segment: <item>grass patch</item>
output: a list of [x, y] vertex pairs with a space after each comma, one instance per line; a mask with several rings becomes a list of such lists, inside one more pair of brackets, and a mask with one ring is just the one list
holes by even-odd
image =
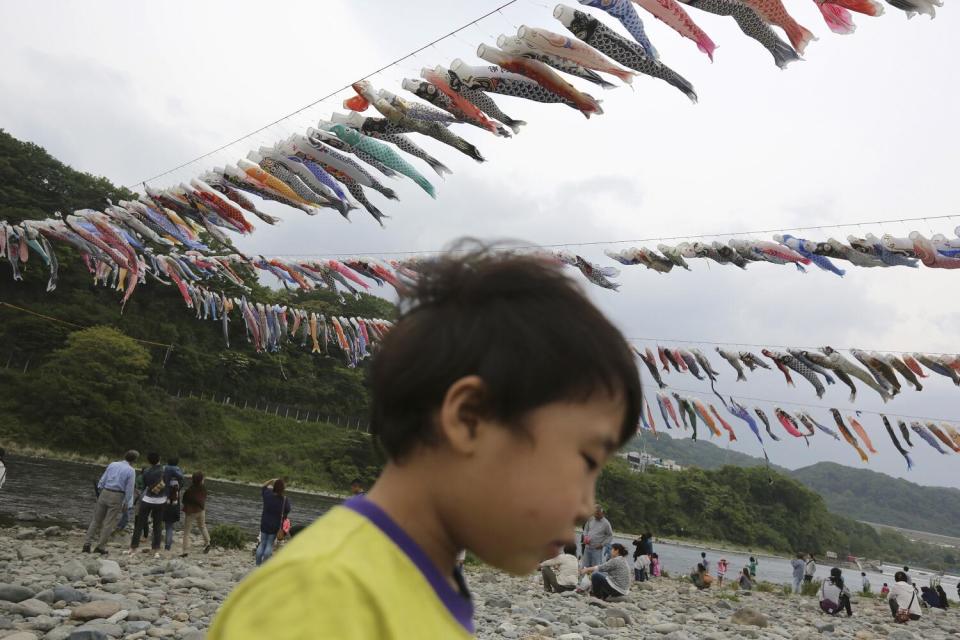
[[248, 536], [238, 527], [234, 525], [217, 525], [211, 529], [210, 533], [211, 545], [226, 549], [244, 549], [248, 541]]

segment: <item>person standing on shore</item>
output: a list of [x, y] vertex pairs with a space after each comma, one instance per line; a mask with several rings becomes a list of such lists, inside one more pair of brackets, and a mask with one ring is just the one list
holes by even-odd
[[207, 497], [207, 492], [204, 482], [204, 475], [201, 470], [192, 474], [190, 487], [184, 491], [182, 499], [184, 517], [182, 557], [187, 557], [189, 553], [192, 527], [195, 523], [203, 538], [205, 544], [203, 553], [209, 553], [211, 541], [205, 522], [205, 508]]
[[862, 586], [862, 595], [869, 595], [871, 592], [871, 584], [865, 572], [861, 572]]
[[651, 564], [650, 566], [651, 576], [659, 578], [661, 575], [661, 567], [659, 557], [657, 553], [652, 553], [650, 556]]
[[627, 561], [628, 551], [624, 546], [615, 542], [612, 546], [613, 557], [599, 566], [586, 567], [580, 570], [581, 574], [590, 575], [591, 581], [591, 595], [605, 601], [610, 597], [623, 596], [629, 592], [631, 582], [629, 565]]
[[184, 475], [182, 470], [179, 466], [179, 459], [175, 457], [169, 457], [163, 472], [163, 479], [167, 493], [167, 500], [163, 509], [163, 518], [165, 529], [164, 549], [169, 552], [172, 548], [174, 539], [174, 526], [181, 518], [181, 490], [184, 483]]
[[272, 555], [277, 537], [283, 526], [284, 521], [290, 513], [292, 506], [285, 493], [285, 483], [283, 479], [274, 479], [265, 483], [262, 488], [262, 496], [263, 504], [260, 527], [260, 541], [256, 551], [256, 565], [259, 566]]
[[132, 465], [140, 455], [134, 450], [128, 450], [124, 456], [124, 460], [110, 463], [96, 484], [100, 492], [97, 501], [93, 517], [88, 529], [82, 550], [86, 553], [91, 552], [91, 545], [96, 541], [95, 552], [107, 555], [105, 547], [119, 520], [122, 509], [132, 507], [134, 493], [135, 471]]
[[634, 558], [635, 569], [634, 567], [635, 579], [638, 582], [643, 582], [649, 580], [651, 560], [650, 555], [642, 554]]
[[540, 568], [543, 579], [544, 590], [550, 593], [561, 593], [576, 589], [578, 582], [579, 561], [576, 555], [576, 544], [568, 543], [555, 558], [549, 559], [540, 563]]
[[791, 560], [791, 564], [793, 571], [793, 594], [799, 594], [801, 590], [801, 585], [804, 579], [804, 566], [805, 568], [804, 556], [802, 553], [798, 553], [795, 558]]
[[570, 539], [570, 529], [594, 512], [597, 482], [606, 462], [635, 434], [642, 404], [642, 389], [634, 357], [622, 333], [589, 301], [583, 288], [555, 262], [536, 256], [494, 251], [474, 241], [463, 241], [450, 252], [418, 264], [418, 277], [399, 289], [399, 317], [386, 335], [370, 367], [371, 431], [387, 457], [382, 473], [368, 494], [334, 507], [297, 536], [282, 553], [249, 575], [226, 599], [214, 620], [206, 640], [291, 640], [323, 636], [346, 640], [405, 640], [411, 638], [465, 640], [475, 637], [474, 604], [455, 559], [464, 547], [489, 566], [516, 575], [528, 574]]
[[728, 568], [728, 564], [726, 559], [722, 558], [718, 563], [717, 568], [718, 588], [722, 588], [724, 579]]
[[749, 574], [751, 578], [756, 578], [757, 572], [758, 562], [755, 557], [751, 556], [748, 564]]
[[582, 538], [585, 545], [585, 551], [583, 557], [583, 563], [585, 567], [596, 566], [607, 560], [605, 550], [613, 541], [613, 532], [611, 524], [604, 515], [603, 507], [597, 503], [593, 516], [587, 520], [583, 527]]
[[710, 568], [711, 564], [707, 557], [706, 552], [701, 552], [701, 559], [699, 564], [703, 566], [704, 570], [706, 571], [709, 576], [710, 573]]
[[152, 531], [151, 548], [158, 558], [161, 542], [161, 522], [163, 518], [164, 505], [167, 501], [167, 493], [163, 478], [163, 468], [160, 464], [160, 454], [155, 452], [149, 452], [147, 458], [150, 466], [144, 469], [141, 475], [144, 488], [140, 501], [140, 506], [137, 512], [135, 523], [128, 554], [134, 554], [140, 545], [141, 535], [145, 536], [152, 523]]
[[910, 570], [908, 566], [904, 566], [902, 572], [906, 578], [906, 580], [905, 580], [909, 585], [913, 585], [913, 581], [911, 576], [910, 575]]
[[804, 572], [803, 579], [805, 583], [812, 583], [814, 576], [815, 576], [817, 567], [814, 555], [812, 553], [807, 555], [807, 559], [804, 565]]

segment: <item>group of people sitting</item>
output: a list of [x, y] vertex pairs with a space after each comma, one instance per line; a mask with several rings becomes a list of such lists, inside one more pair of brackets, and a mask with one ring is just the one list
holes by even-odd
[[[903, 571], [897, 571], [894, 576], [894, 583], [891, 587], [885, 582], [879, 594], [887, 600], [894, 621], [901, 623], [919, 620], [923, 614], [923, 608], [930, 607], [945, 609], [949, 607], [947, 595], [938, 580], [931, 580], [931, 586], [918, 589], [910, 577], [906, 566]], [[844, 582], [841, 569], [835, 567], [830, 570], [830, 576], [821, 586], [820, 603], [821, 609], [827, 614], [836, 615], [845, 610], [848, 617], [853, 615], [850, 597], [850, 591]], [[864, 594], [869, 593], [869, 586], [864, 577]]]
[[577, 546], [571, 543], [565, 546], [557, 556], [541, 563], [540, 567], [544, 588], [547, 592], [558, 593], [575, 590], [581, 593], [587, 593], [604, 600], [614, 597], [627, 595], [631, 585], [631, 570], [627, 559], [628, 551], [622, 544], [616, 543], [611, 544], [611, 558], [593, 566], [581, 565], [581, 560], [577, 556]]
[[[700, 590], [711, 588], [715, 581], [718, 588], [722, 587], [730, 564], [724, 557], [717, 562], [716, 581], [710, 572], [710, 562], [707, 558], [706, 552], [701, 552], [701, 559], [689, 576], [694, 585]], [[750, 557], [749, 566], [743, 567], [737, 578], [737, 585], [739, 589], [748, 591], [753, 589], [754, 582], [756, 578], [757, 562], [754, 557]]]

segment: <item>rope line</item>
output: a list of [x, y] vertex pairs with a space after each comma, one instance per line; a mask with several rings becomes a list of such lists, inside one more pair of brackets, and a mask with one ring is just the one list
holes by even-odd
[[213, 155], [268, 129], [321, 103], [352, 87], [354, 83], [367, 79], [394, 66], [434, 45], [455, 35], [467, 28], [489, 17], [510, 5], [514, 4], [519, 0], [510, 0], [496, 8], [399, 58], [324, 96], [245, 135], [239, 137], [213, 150], [203, 154], [172, 169], [126, 186], [127, 189], [132, 189], [172, 173]]

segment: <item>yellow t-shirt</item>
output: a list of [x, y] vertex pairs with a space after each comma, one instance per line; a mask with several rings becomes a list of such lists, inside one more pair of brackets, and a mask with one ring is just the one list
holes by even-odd
[[230, 594], [214, 620], [207, 640], [380, 640], [459, 640], [473, 638], [472, 603], [459, 575], [459, 594], [414, 541], [375, 504], [361, 496], [331, 510], [294, 538], [286, 547], [248, 577]]

